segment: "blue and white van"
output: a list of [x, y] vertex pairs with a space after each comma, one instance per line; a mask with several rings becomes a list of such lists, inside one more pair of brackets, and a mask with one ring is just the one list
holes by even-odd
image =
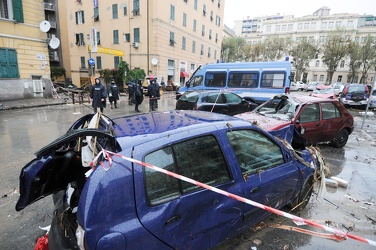
[[193, 75], [184, 86], [177, 91], [177, 98], [179, 98], [181, 94], [188, 90], [205, 90], [222, 89], [234, 92], [236, 93], [245, 99], [260, 104], [278, 94], [289, 93], [290, 89], [290, 85], [291, 63], [288, 61], [276, 61], [274, 62], [255, 62], [233, 63], [222, 63], [210, 64], [200, 67]]

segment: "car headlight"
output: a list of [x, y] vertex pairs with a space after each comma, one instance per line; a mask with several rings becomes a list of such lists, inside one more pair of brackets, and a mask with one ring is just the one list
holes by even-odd
[[78, 226], [76, 230], [76, 234], [77, 244], [78, 245], [80, 250], [85, 250], [84, 239], [85, 234], [85, 230], [78, 224]]

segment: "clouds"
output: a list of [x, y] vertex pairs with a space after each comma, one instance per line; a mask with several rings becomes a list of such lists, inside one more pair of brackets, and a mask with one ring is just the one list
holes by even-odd
[[376, 15], [376, 0], [361, 0], [353, 1], [331, 0], [302, 1], [300, 0], [287, 0], [283, 1], [279, 0], [262, 0], [258, 1], [252, 0], [225, 0], [224, 23], [231, 28], [234, 26], [234, 20], [240, 20], [247, 19], [247, 17], [255, 17], [280, 14], [281, 15], [293, 15], [296, 17], [310, 15], [320, 8], [325, 6], [331, 9], [330, 14], [343, 13], [350, 13]]

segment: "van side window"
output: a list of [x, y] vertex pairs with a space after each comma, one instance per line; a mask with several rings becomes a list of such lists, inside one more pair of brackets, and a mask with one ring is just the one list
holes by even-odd
[[234, 152], [241, 170], [242, 174], [248, 174], [267, 169], [284, 163], [285, 161], [280, 146], [276, 144], [264, 135], [256, 131], [252, 130], [237, 130], [233, 131], [227, 132], [227, 137]]
[[196, 76], [198, 77], [194, 77], [191, 82], [191, 86], [193, 87], [200, 86], [202, 85], [203, 77], [204, 76]]
[[285, 73], [271, 73], [267, 72], [269, 73], [264, 73], [262, 74], [261, 87], [264, 88], [283, 88], [285, 80]]
[[256, 88], [258, 87], [259, 77], [259, 73], [240, 72], [238, 73], [229, 73], [229, 87], [240, 88]]
[[[166, 147], [153, 152], [145, 156], [144, 161], [148, 163], [156, 166], [179, 174], [192, 179], [209, 185], [214, 186], [231, 181], [228, 167], [221, 149], [215, 137], [210, 135], [195, 138]], [[147, 200], [150, 205], [157, 205], [177, 198], [181, 195], [199, 190], [200, 187], [153, 170], [145, 167], [144, 171], [146, 192]]]
[[227, 73], [225, 72], [207, 72], [205, 78], [205, 86], [208, 87], [225, 87], [226, 83], [226, 79]]

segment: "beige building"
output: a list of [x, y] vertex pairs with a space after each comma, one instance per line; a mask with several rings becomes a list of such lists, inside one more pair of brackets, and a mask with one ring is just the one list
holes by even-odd
[[40, 30], [40, 24], [44, 19], [44, 5], [43, 1], [27, 0], [17, 0], [9, 1], [1, 1], [0, 8], [0, 100], [9, 100], [30, 98], [37, 97], [44, 97], [47, 93], [51, 93], [50, 69], [49, 62], [48, 45], [46, 41], [46, 33]]
[[[93, 70], [95, 76], [99, 76], [98, 69], [116, 69], [120, 61], [124, 59], [129, 65], [130, 69], [143, 68], [147, 75], [150, 71], [160, 79], [161, 77], [175, 84], [186, 81], [199, 65], [215, 62], [220, 59], [220, 52], [222, 37], [224, 6], [224, 0], [129, 0], [110, 0], [106, 1], [92, 0], [77, 0], [73, 1], [58, 1], [63, 65], [67, 72], [67, 77], [71, 79], [74, 84], [79, 85], [86, 84]], [[89, 58], [94, 59], [95, 67], [88, 65]]]
[[[236, 20], [234, 29], [236, 36], [244, 37], [250, 43], [255, 44], [264, 40], [268, 37], [276, 35], [283, 36], [290, 36], [297, 42], [304, 36], [311, 40], [324, 42], [329, 32], [339, 28], [345, 29], [353, 34], [350, 37], [356, 41], [363, 41], [369, 34], [376, 37], [376, 16], [372, 15], [363, 15], [348, 13], [332, 14], [331, 16], [329, 7], [322, 7], [316, 11], [311, 15], [300, 17], [296, 17], [289, 15], [283, 16], [278, 14], [273, 16], [249, 17], [243, 20]], [[317, 60], [312, 60], [306, 74], [300, 77], [305, 79], [312, 82], [326, 83], [327, 79], [327, 75], [326, 68], [319, 56]], [[347, 61], [342, 61], [333, 76], [333, 82], [348, 82], [347, 75], [349, 70]], [[374, 71], [373, 70], [368, 73], [367, 83], [373, 82]], [[359, 73], [358, 79], [361, 79], [361, 73]]]

